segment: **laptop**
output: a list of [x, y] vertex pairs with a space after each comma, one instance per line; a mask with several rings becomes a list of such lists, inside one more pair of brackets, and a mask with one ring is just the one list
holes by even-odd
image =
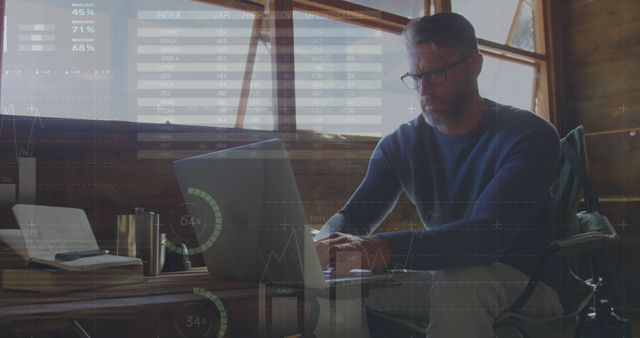
[[329, 271], [323, 271], [314, 244], [287, 151], [283, 143], [278, 138], [174, 161], [174, 169], [199, 246], [190, 248], [190, 252], [201, 253], [209, 271], [215, 278], [254, 281], [260, 283], [321, 289], [340, 284], [373, 283], [390, 279], [394, 274], [371, 275], [369, 271], [355, 270], [345, 277], [331, 277]]

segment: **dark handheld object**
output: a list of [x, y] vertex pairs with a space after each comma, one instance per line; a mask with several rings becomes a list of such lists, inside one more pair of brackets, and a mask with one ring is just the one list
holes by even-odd
[[191, 269], [191, 263], [188, 254], [181, 254], [188, 252], [187, 246], [183, 243], [177, 247], [181, 248], [180, 253], [172, 250], [165, 250], [165, 262], [164, 267], [162, 271], [165, 272], [188, 271]]
[[81, 258], [96, 256], [105, 255], [109, 254], [109, 250], [86, 250], [84, 251], [74, 251], [59, 253], [55, 255], [54, 259], [61, 261], [68, 261], [75, 260]]

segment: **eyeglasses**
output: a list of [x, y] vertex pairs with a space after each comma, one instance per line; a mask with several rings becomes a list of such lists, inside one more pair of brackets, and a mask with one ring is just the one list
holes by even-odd
[[431, 84], [436, 85], [446, 82], [447, 78], [447, 70], [464, 62], [476, 54], [470, 54], [457, 61], [430, 71], [419, 73], [413, 74], [408, 72], [401, 77], [401, 80], [406, 87], [413, 90], [421, 87], [422, 81], [427, 81]]

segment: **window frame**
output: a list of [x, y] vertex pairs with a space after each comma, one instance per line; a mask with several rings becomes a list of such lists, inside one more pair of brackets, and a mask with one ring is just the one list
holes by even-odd
[[[296, 131], [295, 114], [295, 90], [291, 84], [295, 77], [293, 47], [293, 39], [285, 36], [293, 32], [293, 11], [320, 13], [329, 18], [367, 28], [399, 34], [410, 19], [394, 14], [342, 0], [325, 0], [321, 2], [313, 0], [254, 0], [255, 2], [242, 2], [234, 0], [191, 0], [198, 2], [212, 4], [238, 10], [252, 12], [255, 17], [235, 127], [243, 129], [250, 88], [250, 82], [254, 64], [256, 48], [264, 17], [265, 10], [278, 13], [275, 20], [271, 20], [269, 29], [272, 41], [276, 41], [276, 48], [272, 48], [272, 68], [275, 74], [284, 69], [288, 76], [273, 76], [274, 84], [273, 88], [275, 131]], [[561, 19], [565, 8], [555, 0], [534, 0], [536, 12], [534, 26], [536, 45], [535, 53], [484, 39], [478, 39], [479, 48], [481, 53], [510, 62], [525, 63], [533, 66], [537, 73], [534, 83], [535, 98], [538, 102], [538, 114], [553, 123], [562, 133], [566, 127], [568, 118], [562, 111], [566, 109], [566, 99], [562, 49]], [[424, 0], [425, 15], [429, 15], [432, 4], [436, 12], [451, 11], [451, 0]], [[0, 44], [4, 43], [5, 0], [0, 0]], [[288, 51], [284, 58], [277, 52]], [[0, 55], [0, 73], [2, 70], [2, 55]]]
[[[561, 51], [562, 39], [560, 21], [563, 9], [557, 1], [549, 0], [534, 0], [535, 9], [534, 38], [536, 42], [536, 48], [534, 52], [524, 50], [504, 44], [479, 38], [478, 43], [481, 53], [504, 61], [525, 64], [533, 67], [536, 73], [533, 85], [534, 94], [532, 101], [532, 110], [537, 105], [537, 113], [554, 124], [561, 130], [565, 127], [567, 118], [559, 111], [566, 107], [566, 96], [564, 86], [564, 74]], [[321, 2], [312, 0], [266, 0], [268, 7], [283, 1], [292, 2], [292, 9], [305, 12], [320, 13], [329, 18], [367, 28], [376, 29], [399, 35], [409, 19], [398, 15], [342, 0], [325, 0]], [[425, 16], [430, 14], [432, 4], [436, 12], [451, 11], [451, 0], [424, 0]], [[257, 0], [251, 4], [243, 2], [242, 6], [251, 6], [251, 10], [262, 10], [265, 5], [265, 0]], [[220, 5], [235, 5], [235, 1], [227, 0], [196, 0], [201, 2], [214, 3]], [[276, 130], [293, 130], [277, 123]], [[289, 46], [293, 50], [293, 40]], [[278, 32], [270, 31], [277, 36]], [[513, 21], [518, 14], [517, 9]], [[277, 115], [278, 110], [274, 110]]]

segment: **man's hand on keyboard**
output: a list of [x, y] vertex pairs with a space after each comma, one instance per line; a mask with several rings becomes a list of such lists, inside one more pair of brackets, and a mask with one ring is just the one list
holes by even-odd
[[315, 242], [321, 265], [323, 268], [329, 265], [334, 266], [333, 273], [334, 276], [343, 276], [353, 269], [367, 269], [375, 273], [380, 271], [389, 265], [392, 255], [392, 250], [388, 243], [383, 239], [376, 236], [361, 237], [342, 233], [331, 233], [330, 235]]

